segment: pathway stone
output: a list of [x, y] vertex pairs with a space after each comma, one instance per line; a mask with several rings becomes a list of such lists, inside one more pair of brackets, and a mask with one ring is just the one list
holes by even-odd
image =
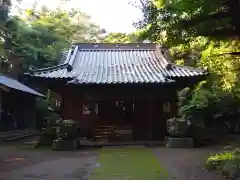
[[19, 169], [16, 170], [10, 173], [5, 174], [5, 178], [7, 179], [16, 180], [29, 180], [42, 179], [46, 180], [59, 179], [57, 180], [63, 179], [70, 180], [81, 179], [86, 176], [88, 172], [87, 170], [91, 165], [91, 163], [96, 159], [93, 157], [89, 157], [85, 158], [81, 157], [82, 158], [62, 158], [58, 160], [44, 162], [29, 167], [29, 166]]
[[[84, 180], [88, 179], [89, 172], [92, 166], [96, 164], [97, 154], [95, 153], [65, 152], [61, 153], [57, 152], [53, 155], [51, 151], [47, 152], [31, 152], [22, 160], [23, 162], [14, 161], [10, 162], [6, 162], [2, 161], [5, 165], [5, 169], [1, 172], [0, 168], [0, 180], [80, 180], [78, 179]], [[15, 163], [15, 166], [13, 166], [9, 163]], [[38, 157], [42, 155], [42, 159]], [[22, 153], [21, 153], [23, 158], [23, 151]]]

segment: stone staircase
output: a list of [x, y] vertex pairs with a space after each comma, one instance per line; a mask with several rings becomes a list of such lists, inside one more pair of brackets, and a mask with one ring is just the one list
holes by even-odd
[[132, 141], [133, 139], [132, 134], [132, 130], [128, 128], [122, 128], [114, 126], [101, 126], [95, 130], [95, 140], [98, 141], [102, 142], [115, 141]]
[[18, 141], [31, 137], [38, 135], [38, 132], [36, 130], [32, 129], [26, 129], [24, 130], [16, 130], [5, 132], [0, 132], [0, 143], [9, 142], [14, 142]]
[[95, 140], [98, 141], [103, 142], [101, 141], [105, 142], [109, 142], [107, 141], [111, 140], [111, 137], [114, 137], [115, 133], [115, 127], [113, 126], [101, 126], [95, 130]]

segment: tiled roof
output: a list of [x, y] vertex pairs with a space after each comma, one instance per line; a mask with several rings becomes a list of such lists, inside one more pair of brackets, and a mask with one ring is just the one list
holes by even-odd
[[10, 88], [21, 91], [32, 94], [38, 96], [43, 97], [45, 96], [41, 94], [33, 89], [32, 89], [16, 80], [5, 76], [0, 75], [0, 84], [1, 84], [9, 88]]
[[188, 67], [178, 66], [169, 62], [164, 55], [164, 48], [157, 44], [144, 43], [140, 44], [89, 44], [76, 44], [70, 49], [68, 53], [65, 52], [60, 65], [54, 67], [42, 69], [32, 72], [32, 76], [47, 78], [68, 78], [71, 80], [67, 83], [80, 84], [100, 84], [104, 83], [106, 84], [129, 83], [160, 83], [173, 82], [172, 78], [179, 77], [200, 76], [205, 74], [205, 71], [195, 69]]
[[65, 61], [67, 57], [68, 53], [68, 51], [63, 51], [65, 52], [62, 52], [60, 57], [59, 64], [63, 64]]

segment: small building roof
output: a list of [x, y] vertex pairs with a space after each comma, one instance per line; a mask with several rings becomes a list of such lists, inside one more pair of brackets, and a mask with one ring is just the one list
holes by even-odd
[[164, 83], [173, 82], [175, 77], [182, 77], [201, 76], [206, 74], [205, 71], [183, 66], [179, 66], [170, 62], [165, 56], [165, 48], [159, 44], [149, 43], [141, 43], [121, 44], [99, 43], [92, 44], [88, 43], [83, 43], [79, 44], [74, 44], [68, 52], [64, 52], [60, 61], [60, 64], [56, 66], [33, 71], [28, 75], [43, 78], [52, 78], [69, 79], [68, 83], [75, 84], [101, 84], [140, 83]]
[[0, 84], [1, 84], [9, 88], [10, 88], [21, 91], [32, 94], [37, 96], [44, 97], [45, 97], [45, 96], [41, 94], [33, 89], [32, 89], [16, 80], [9, 77], [8, 77], [1, 75], [0, 76]]

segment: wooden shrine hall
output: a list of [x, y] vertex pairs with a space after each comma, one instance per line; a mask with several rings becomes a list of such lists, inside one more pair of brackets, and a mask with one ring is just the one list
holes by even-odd
[[188, 86], [192, 86], [205, 78], [207, 72], [205, 71], [184, 66], [180, 66], [172, 63], [170, 55], [167, 48], [158, 44], [149, 43], [131, 44], [119, 44], [97, 43], [93, 44], [85, 43], [73, 44], [68, 52], [63, 53], [59, 65], [52, 67], [32, 71], [27, 74], [29, 78], [42, 84], [61, 96], [61, 116], [65, 119], [72, 119], [78, 121], [82, 136], [90, 138], [104, 137], [110, 141], [125, 140], [162, 140], [166, 133], [166, 120], [177, 115], [177, 90]]

